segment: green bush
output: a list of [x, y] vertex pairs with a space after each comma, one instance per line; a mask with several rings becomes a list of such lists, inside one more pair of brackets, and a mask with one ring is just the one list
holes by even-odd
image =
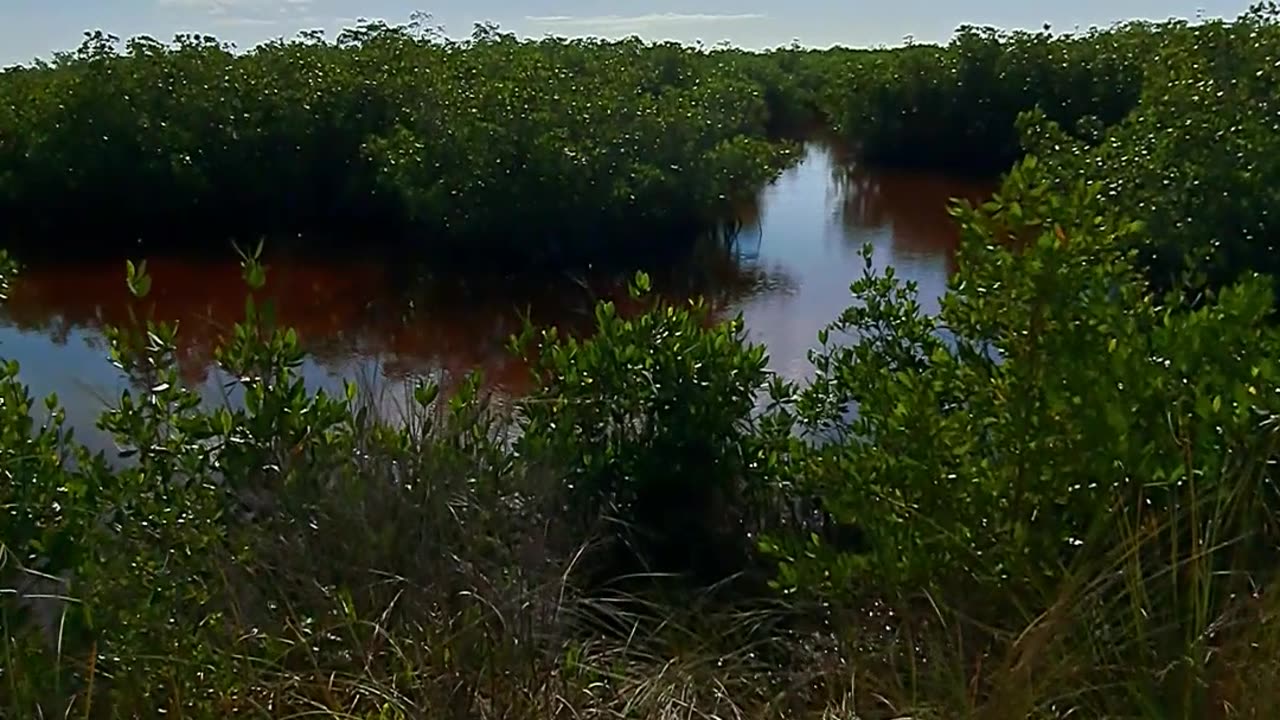
[[[624, 316], [612, 302], [598, 303], [593, 335], [581, 340], [547, 329], [535, 338], [531, 327], [522, 341], [539, 385], [523, 404], [521, 452], [563, 473], [570, 513], [588, 526], [600, 520], [622, 527], [615, 535], [630, 547], [647, 571], [692, 572], [700, 579], [716, 581], [741, 568], [749, 537], [759, 518], [752, 515], [767, 487], [753, 413], [769, 382], [764, 347], [748, 344], [741, 317], [717, 322], [700, 300], [684, 307], [660, 302], [633, 317]], [[631, 287], [634, 298], [648, 292], [649, 278], [641, 273]]]
[[1022, 121], [1026, 145], [1052, 167], [1053, 178], [1085, 177], [1102, 185], [1109, 204], [1147, 225], [1141, 250], [1144, 261], [1161, 287], [1220, 285], [1248, 272], [1276, 273], [1280, 266], [1276, 264], [1277, 220], [1280, 215], [1280, 163], [1276, 153], [1280, 113], [1276, 99], [1280, 83], [1280, 10], [1272, 4], [1258, 6], [1235, 23], [1211, 22], [1192, 27], [1170, 26], [1161, 33], [1162, 42], [1150, 65], [1149, 78], [1137, 107], [1128, 117], [1088, 143], [1072, 140], [1052, 119], [1034, 114]]
[[715, 56], [673, 44], [563, 40], [522, 41], [484, 28], [463, 42], [408, 28], [369, 23], [330, 41], [311, 33], [237, 53], [206, 36], [180, 36], [169, 46], [143, 37], [125, 43], [97, 32], [74, 52], [0, 74], [0, 210], [23, 236], [52, 233], [81, 218], [94, 217], [94, 244], [145, 237], [153, 248], [195, 249], [195, 229], [223, 248], [228, 234], [253, 236], [312, 231], [316, 244], [342, 228], [432, 254], [504, 252], [517, 261], [664, 251], [719, 223], [732, 203], [774, 176], [786, 164], [791, 149], [766, 139], [769, 111], [761, 87], [749, 75]]
[[[47, 401], [49, 421], [38, 425], [32, 400], [9, 363], [0, 377], [0, 589], [0, 632], [5, 660], [0, 676], [0, 707], [21, 717], [53, 712], [118, 717], [147, 715], [159, 708], [185, 717], [260, 711], [263, 704], [302, 707], [334, 700], [306, 685], [281, 696], [275, 679], [326, 670], [356, 687], [361, 668], [390, 682], [436, 663], [479, 677], [492, 659], [449, 655], [439, 638], [493, 649], [492, 600], [468, 599], [458, 593], [504, 593], [515, 604], [527, 603], [548, 573], [524, 546], [537, 540], [537, 527], [527, 522], [539, 500], [525, 485], [525, 510], [505, 510], [518, 494], [505, 480], [511, 467], [491, 415], [472, 384], [446, 403], [431, 384], [416, 386], [405, 424], [390, 425], [372, 415], [352, 385], [341, 398], [307, 390], [297, 370], [302, 356], [293, 331], [275, 327], [271, 305], [257, 306], [250, 296], [245, 315], [217, 355], [221, 369], [232, 380], [227, 407], [207, 407], [177, 373], [176, 329], [141, 318], [111, 332], [111, 355], [133, 382], [99, 421], [119, 441], [119, 458], [92, 457], [75, 442], [54, 397]], [[458, 686], [415, 684], [415, 703], [448, 707], [448, 694]], [[388, 632], [446, 654], [429, 656], [384, 643]], [[145, 266], [129, 265], [129, 286], [140, 297], [150, 288]], [[264, 269], [250, 257], [244, 274], [251, 288], [261, 287]], [[346, 710], [387, 708], [386, 698], [368, 697]], [[420, 624], [433, 611], [445, 625]], [[530, 644], [524, 635], [512, 635], [506, 642]], [[522, 567], [537, 579], [511, 574]]]
[[[834, 439], [819, 448], [803, 476], [816, 487], [829, 512], [864, 529], [870, 551], [841, 560], [842, 582], [874, 577], [876, 587], [923, 587], [964, 577], [998, 584], [1057, 582], [1083, 547], [1117, 537], [1107, 518], [1122, 510], [1163, 516], [1194, 503], [1187, 493], [1232, 493], [1268, 460], [1269, 433], [1258, 424], [1280, 408], [1274, 361], [1277, 337], [1269, 323], [1271, 282], [1259, 277], [1224, 289], [1196, 308], [1151, 294], [1127, 247], [1143, 229], [1112, 210], [1096, 186], [1077, 185], [1070, 195], [1051, 190], [1032, 157], [1011, 173], [999, 195], [980, 209], [960, 212], [966, 230], [959, 271], [936, 319], [922, 315], [911, 287], [871, 274], [853, 286], [856, 303], [826, 332], [856, 339], [824, 346], [814, 357], [819, 376], [801, 399], [802, 416], [810, 427]], [[1248, 506], [1251, 514], [1236, 519], [1240, 532], [1268, 525], [1271, 505]]]
[[822, 95], [820, 106], [842, 137], [858, 148], [863, 158], [873, 163], [942, 167], [972, 174], [1004, 171], [1021, 153], [1016, 121], [1020, 113], [1037, 108], [1072, 131], [1084, 119], [1109, 124], [1122, 120], [1136, 102], [1143, 85], [1148, 50], [1159, 43], [1168, 28], [1135, 23], [1076, 35], [1054, 35], [1049, 32], [999, 32], [989, 28], [962, 27], [946, 46], [918, 45], [861, 54], [831, 54], [825, 74], [832, 88]]
[[[1272, 317], [1273, 281], [1254, 274], [1190, 300], [1182, 292], [1154, 293], [1133, 247], [1147, 242], [1143, 224], [1126, 219], [1096, 184], [1050, 182], [1033, 156], [1011, 171], [997, 197], [977, 209], [958, 209], [964, 232], [959, 268], [936, 318], [922, 314], [911, 286], [871, 271], [852, 286], [855, 302], [823, 335], [823, 347], [813, 355], [818, 377], [798, 400], [801, 425], [821, 437], [795, 471], [800, 487], [817, 497], [829, 523], [857, 529], [858, 546], [844, 548], [822, 533], [777, 533], [761, 546], [780, 560], [778, 586], [856, 610], [883, 602], [902, 614], [899, 628], [919, 622], [917, 599], [927, 597], [982, 629], [971, 643], [980, 663], [1002, 627], [1015, 639], [1008, 652], [1034, 652], [1036, 662], [1070, 674], [1081, 689], [1074, 702], [1107, 716], [1143, 702], [1153, 717], [1199, 717], [1213, 701], [1212, 677], [1242, 671], [1224, 659], [1257, 610], [1240, 599], [1275, 582], [1269, 557], [1278, 535], [1273, 462], [1280, 444], [1280, 372], [1275, 363], [1280, 341]], [[992, 703], [1012, 702], [1004, 693], [1038, 697], [1032, 681], [1015, 674], [1002, 680], [1022, 687], [989, 687]], [[1035, 672], [1011, 657], [1009, 672]]]
[[[176, 371], [175, 329], [138, 317], [110, 333], [112, 357], [133, 382], [100, 422], [118, 438], [120, 458], [91, 457], [76, 444], [52, 398], [50, 422], [41, 427], [14, 367], [6, 367], [0, 394], [0, 506], [3, 510], [0, 632], [5, 660], [0, 676], [0, 705], [8, 715], [144, 716], [158, 708], [180, 716], [273, 715], [304, 711], [379, 717], [472, 717], [476, 711], [549, 716], [564, 702], [662, 706], [676, 698], [641, 699], [650, 660], [649, 616], [580, 605], [576, 549], [600, 529], [569, 521], [563, 510], [611, 505], [642, 532], [617, 534], [653, 560], [670, 561], [677, 530], [684, 540], [716, 542], [693, 553], [704, 561], [740, 564], [747, 549], [748, 494], [764, 490], [762, 447], [750, 415], [765, 376], [763, 349], [744, 345], [741, 323], [711, 324], [705, 308], [658, 306], [630, 321], [605, 303], [598, 310], [601, 336], [581, 344], [546, 335], [540, 367], [555, 375], [525, 407], [517, 445], [504, 435], [513, 426], [485, 404], [474, 381], [447, 399], [431, 384], [416, 385], [405, 425], [378, 420], [351, 386], [341, 398], [306, 390], [297, 371], [301, 355], [293, 331], [275, 326], [271, 304], [259, 305], [250, 294], [244, 316], [216, 356], [231, 383], [227, 407], [203, 406]], [[689, 502], [685, 520], [717, 522], [716, 527], [681, 526], [660, 512], [673, 491]], [[630, 628], [629, 651], [580, 640], [619, 625]], [[130, 265], [127, 278], [134, 295], [145, 296], [151, 284], [144, 265]], [[702, 670], [667, 667], [682, 694], [692, 691]], [[612, 433], [579, 424], [577, 440], [558, 431], [559, 426], [617, 417]], [[262, 286], [264, 269], [250, 256], [244, 274], [251, 291]], [[651, 382], [637, 383], [618, 373], [635, 369]], [[593, 396], [594, 376], [614, 390]], [[702, 564], [682, 570], [725, 572]], [[753, 693], [743, 677], [727, 680]], [[610, 461], [592, 463], [595, 449]]]

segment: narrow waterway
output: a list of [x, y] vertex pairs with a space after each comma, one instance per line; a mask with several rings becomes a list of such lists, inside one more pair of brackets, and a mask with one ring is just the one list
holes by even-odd
[[[830, 146], [811, 142], [802, 161], [767, 188], [743, 214], [744, 226], [733, 253], [701, 253], [680, 266], [655, 273], [660, 290], [672, 296], [704, 294], [720, 314], [742, 313], [752, 339], [767, 345], [774, 370], [796, 380], [811, 372], [807, 357], [819, 331], [849, 303], [848, 285], [862, 273], [861, 247], [870, 242], [877, 267], [893, 265], [902, 278], [917, 282], [925, 310], [933, 310], [953, 268], [957, 233], [945, 209], [949, 197], [981, 198], [986, 186], [930, 174], [849, 169]], [[395, 413], [404, 381], [427, 376], [448, 382], [478, 368], [495, 390], [518, 394], [528, 385], [527, 369], [506, 351], [506, 339], [519, 329], [525, 311], [536, 322], [587, 331], [595, 297], [625, 297], [618, 278], [566, 277], [559, 281], [501, 278], [461, 282], [430, 279], [377, 260], [336, 262], [292, 258], [270, 262], [267, 294], [275, 300], [280, 321], [296, 329], [309, 354], [301, 370], [311, 386], [339, 390], [346, 379], [383, 398], [384, 412]], [[123, 262], [68, 262], [25, 269], [7, 305], [0, 307], [0, 358], [17, 360], [34, 396], [57, 393], [82, 442], [109, 452], [112, 442], [93, 427], [98, 414], [126, 383], [108, 359], [103, 327], [126, 322], [129, 310], [180, 323], [181, 368], [185, 379], [200, 386], [209, 402], [221, 402], [224, 383], [212, 360], [217, 341], [243, 314], [245, 292], [236, 263], [202, 259], [150, 258], [153, 289], [146, 302], [133, 302], [125, 288]]]

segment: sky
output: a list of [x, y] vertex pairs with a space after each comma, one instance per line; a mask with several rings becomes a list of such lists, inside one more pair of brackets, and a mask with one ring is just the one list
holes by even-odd
[[404, 23], [414, 11], [425, 11], [452, 36], [467, 35], [477, 21], [496, 22], [502, 29], [527, 36], [560, 35], [636, 36], [712, 44], [725, 40], [744, 47], [765, 48], [797, 41], [809, 46], [871, 46], [900, 44], [907, 35], [921, 42], [945, 41], [959, 24], [992, 25], [1007, 28], [1038, 28], [1047, 22], [1062, 32], [1132, 18], [1152, 19], [1237, 16], [1251, 5], [1251, 0], [985, 0], [885, 0], [877, 3], [858, 0], [0, 0], [0, 65], [50, 56], [54, 51], [75, 48], [86, 30], [100, 29], [122, 37], [146, 35], [165, 40], [180, 32], [200, 32], [247, 47], [271, 38], [292, 36], [302, 29], [323, 29], [332, 34], [364, 17]]

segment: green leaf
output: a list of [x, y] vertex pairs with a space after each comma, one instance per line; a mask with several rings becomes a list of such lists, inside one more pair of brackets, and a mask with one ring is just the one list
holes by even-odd
[[426, 407], [433, 403], [438, 396], [440, 389], [437, 383], [431, 382], [419, 382], [414, 389], [414, 396], [417, 403], [422, 407]]

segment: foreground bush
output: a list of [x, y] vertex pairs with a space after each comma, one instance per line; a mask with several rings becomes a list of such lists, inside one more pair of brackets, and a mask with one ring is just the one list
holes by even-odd
[[[765, 376], [763, 350], [746, 344], [739, 322], [716, 323], [699, 309], [658, 305], [634, 317], [602, 303], [591, 339], [526, 334], [540, 389], [510, 418], [467, 387], [449, 399], [419, 383], [403, 425], [376, 421], [353, 389], [335, 398], [302, 386], [296, 337], [251, 300], [218, 357], [233, 388], [227, 408], [204, 408], [177, 375], [172, 329], [139, 318], [112, 335], [112, 352], [135, 386], [100, 421], [119, 438], [121, 459], [88, 456], [64, 426], [55, 398], [42, 415], [8, 366], [0, 395], [0, 508], [4, 509], [2, 706], [12, 715], [148, 716], [159, 704], [176, 716], [290, 716], [304, 711], [356, 717], [668, 717], [689, 712], [749, 717], [1054, 716], [1252, 717], [1277, 701], [1274, 582], [1276, 417], [1280, 404], [1270, 282], [1251, 276], [1192, 303], [1182, 293], [1154, 294], [1131, 248], [1144, 227], [1107, 208], [1096, 184], [1053, 193], [1040, 163], [1024, 161], [989, 205], [959, 212], [966, 230], [960, 270], [937, 318], [922, 316], [909, 288], [872, 273], [854, 285], [855, 303], [824, 335], [814, 384], [800, 392]], [[149, 288], [145, 268], [130, 266], [129, 285], [140, 296]], [[246, 262], [249, 288], [261, 286], [263, 268]], [[747, 580], [708, 592], [706, 583], [735, 575]]]
[[[1229, 654], [1254, 634], [1255, 611], [1270, 612], [1271, 562], [1279, 528], [1272, 467], [1279, 441], [1280, 382], [1270, 280], [1254, 276], [1191, 304], [1180, 294], [1154, 294], [1129, 248], [1141, 227], [1108, 209], [1099, 187], [1080, 184], [1068, 195], [1051, 192], [1033, 159], [1012, 171], [1000, 195], [980, 209], [961, 212], [966, 233], [958, 274], [937, 318], [922, 315], [912, 289], [873, 274], [853, 285], [857, 302], [827, 332], [857, 339], [854, 345], [830, 344], [814, 355], [819, 376], [799, 401], [804, 424], [827, 438], [798, 473], [836, 522], [859, 529], [862, 547], [851, 550], [814, 539], [767, 544], [781, 558], [784, 585], [856, 608], [889, 597], [906, 616], [921, 614], [907, 599], [924, 592], [942, 604], [960, 603], [967, 623], [1029, 633], [1008, 649], [1026, 676], [990, 677], [990, 702], [1015, 703], [1018, 718], [1070, 683], [1076, 702], [1103, 716], [1127, 713], [1135, 692], [1155, 717], [1202, 717], [1223, 679], [1241, 670]], [[968, 663], [999, 662], [985, 639], [976, 640]], [[1154, 657], [1169, 663], [1159, 676], [1151, 674]]]
[[[539, 378], [539, 389], [522, 403], [522, 450], [527, 457], [560, 470], [566, 490], [566, 521], [592, 523], [604, 519], [620, 528], [613, 534], [623, 554], [609, 563], [608, 572], [617, 573], [623, 564], [633, 563], [637, 572], [689, 573], [705, 581], [716, 582], [743, 568], [753, 530], [758, 532], [763, 518], [756, 513], [776, 476], [778, 461], [768, 458], [769, 420], [754, 412], [769, 380], [764, 346], [749, 345], [741, 318], [717, 324], [701, 299], [686, 307], [660, 306], [632, 318], [623, 317], [613, 302], [598, 303], [593, 337], [581, 341], [550, 330], [520, 339]], [[647, 292], [648, 276], [639, 275], [632, 295]]]

